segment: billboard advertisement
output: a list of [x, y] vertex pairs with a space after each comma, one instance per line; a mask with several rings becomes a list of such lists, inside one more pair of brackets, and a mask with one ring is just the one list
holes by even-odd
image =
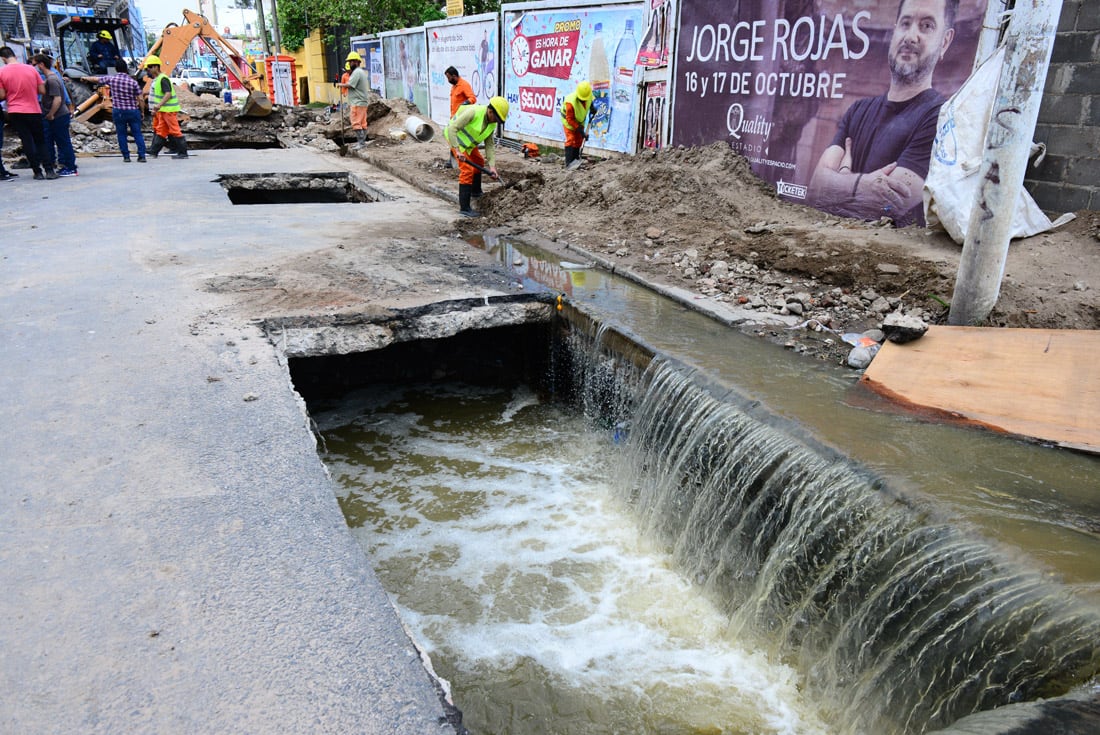
[[589, 80], [595, 93], [588, 121], [589, 138], [586, 147], [633, 153], [636, 109], [638, 105], [635, 70], [645, 8], [641, 3], [629, 5], [592, 6], [573, 9], [525, 7], [529, 9], [506, 12], [503, 54], [505, 95], [512, 107], [504, 128], [519, 135], [536, 136], [552, 140], [565, 140], [559, 111], [564, 99], [583, 80]]
[[867, 219], [891, 218], [899, 226], [922, 222], [921, 191], [928, 168], [939, 105], [962, 84], [972, 69], [987, 0], [744, 0], [732, 6], [720, 0], [682, 0], [676, 50], [672, 145], [696, 146], [723, 140], [749, 160], [756, 174], [774, 184], [779, 197], [842, 215]]
[[450, 116], [450, 86], [443, 72], [452, 65], [471, 86], [479, 104], [483, 104], [498, 93], [499, 66], [497, 53], [499, 32], [499, 18], [494, 14], [484, 14], [459, 20], [425, 24], [425, 30], [431, 67], [429, 78], [429, 94], [431, 101], [431, 117], [437, 124], [446, 125]]
[[368, 74], [371, 90], [380, 96], [385, 96], [385, 85], [382, 46], [381, 40], [375, 39], [352, 38], [351, 43], [351, 49], [357, 52], [363, 59], [363, 67]]
[[383, 53], [384, 97], [388, 99], [403, 99], [415, 105], [422, 115], [427, 116], [431, 114], [428, 92], [428, 72], [424, 28], [418, 28], [380, 34]]

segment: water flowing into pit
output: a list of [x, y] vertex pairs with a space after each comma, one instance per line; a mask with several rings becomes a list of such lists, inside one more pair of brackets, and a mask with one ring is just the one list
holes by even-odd
[[532, 381], [534, 389], [420, 385], [408, 393], [389, 387], [365, 391], [350, 402], [311, 407], [328, 447], [326, 460], [347, 492], [340, 502], [416, 636], [426, 642], [475, 732], [779, 732], [908, 733], [936, 730], [972, 712], [1063, 694], [1088, 682], [1100, 668], [1098, 612], [1027, 563], [967, 528], [919, 495], [903, 494], [743, 396], [574, 313], [556, 335], [545, 375]]

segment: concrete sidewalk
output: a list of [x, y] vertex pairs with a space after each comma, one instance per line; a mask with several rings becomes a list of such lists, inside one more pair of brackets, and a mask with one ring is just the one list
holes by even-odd
[[[202, 290], [203, 279], [325, 247], [349, 237], [370, 238], [372, 228], [397, 229], [447, 221], [451, 207], [403, 188], [398, 201], [371, 205], [291, 205], [234, 207], [213, 179], [220, 173], [327, 171], [364, 164], [298, 149], [201, 151], [190, 160], [124, 164], [117, 158], [81, 159], [79, 178], [32, 182], [29, 171], [2, 189], [0, 413], [2, 417], [0, 531], [0, 731], [10, 733], [453, 733], [437, 691], [338, 509], [330, 479], [318, 458], [303, 404], [293, 390], [281, 354], [248, 319], [213, 318], [228, 297]], [[437, 298], [480, 295], [453, 288]]]

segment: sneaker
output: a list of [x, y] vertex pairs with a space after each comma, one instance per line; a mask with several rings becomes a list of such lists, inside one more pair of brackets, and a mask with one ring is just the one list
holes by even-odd
[[123, 162], [131, 162], [131, 158], [128, 156], [122, 158]]
[[171, 158], [176, 159], [185, 159], [189, 158], [189, 154], [187, 153], [178, 153], [172, 156], [171, 157]]
[[40, 170], [36, 170], [33, 175], [33, 179], [36, 180], [44, 180], [45, 178], [44, 174]]
[[480, 217], [480, 213], [474, 210], [460, 210], [460, 215], [464, 217], [471, 218], [475, 218]]
[[2, 171], [4, 172], [0, 172], [0, 182], [12, 181], [19, 175], [6, 171]]
[[58, 176], [65, 177], [78, 176], [78, 170], [69, 168], [62, 168], [57, 173]]
[[145, 163], [147, 160], [145, 156], [140, 156], [137, 158], [137, 162]]
[[47, 180], [55, 180], [59, 178], [59, 174], [55, 170], [51, 168], [52, 169], [45, 169], [44, 174], [44, 178]]

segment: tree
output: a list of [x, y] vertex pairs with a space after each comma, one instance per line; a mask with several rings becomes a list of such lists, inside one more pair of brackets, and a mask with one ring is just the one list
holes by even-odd
[[[279, 0], [278, 9], [284, 47], [292, 50], [301, 48], [312, 29], [320, 29], [330, 44], [333, 40], [332, 28], [345, 25], [355, 30], [356, 34], [367, 34], [421, 25], [426, 22], [446, 18], [445, 13], [440, 8], [439, 0]], [[500, 0], [464, 0], [467, 14], [499, 11]], [[252, 0], [236, 0], [241, 3]]]

